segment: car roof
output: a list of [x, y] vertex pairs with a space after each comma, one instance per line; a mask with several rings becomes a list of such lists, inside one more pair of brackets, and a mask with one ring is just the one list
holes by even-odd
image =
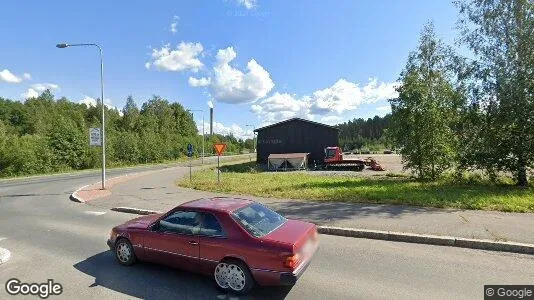
[[230, 197], [214, 197], [212, 198], [203, 198], [187, 202], [178, 206], [181, 208], [194, 208], [215, 211], [231, 212], [255, 202], [247, 199], [236, 198]]

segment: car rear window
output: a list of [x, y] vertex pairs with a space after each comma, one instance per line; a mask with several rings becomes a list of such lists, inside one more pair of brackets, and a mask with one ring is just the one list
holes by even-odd
[[254, 203], [239, 209], [233, 212], [234, 217], [242, 227], [255, 237], [260, 237], [268, 234], [276, 229], [286, 222], [285, 218], [277, 213], [262, 205], [257, 203]]

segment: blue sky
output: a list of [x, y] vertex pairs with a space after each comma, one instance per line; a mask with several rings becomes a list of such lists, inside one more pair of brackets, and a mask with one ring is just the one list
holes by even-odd
[[[90, 103], [92, 99], [99, 97], [99, 67], [96, 49], [76, 47], [64, 49], [55, 48], [56, 43], [96, 42], [104, 47], [106, 102], [121, 109], [130, 93], [140, 105], [154, 94], [183, 104], [186, 108], [207, 110], [208, 100], [215, 104], [215, 131], [243, 136], [247, 135], [245, 124], [263, 125], [296, 116], [332, 124], [359, 117], [369, 117], [388, 113], [387, 98], [395, 93], [393, 89], [409, 53], [417, 46], [419, 33], [426, 21], [433, 20], [438, 35], [446, 42], [452, 44], [456, 35], [457, 10], [450, 1], [399, 0], [363, 1], [204, 0], [199, 1], [19, 1], [6, 0], [1, 3], [0, 38], [3, 45], [0, 56], [0, 96], [18, 100], [34, 95], [46, 88], [51, 88], [57, 97], [65, 96], [73, 101]], [[200, 124], [200, 114], [194, 116]]]

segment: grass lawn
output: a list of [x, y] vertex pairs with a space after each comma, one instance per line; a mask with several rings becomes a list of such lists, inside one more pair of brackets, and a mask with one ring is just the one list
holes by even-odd
[[207, 169], [194, 173], [192, 184], [187, 177], [177, 183], [181, 186], [201, 190], [255, 196], [324, 201], [335, 201], [361, 203], [401, 204], [406, 205], [447, 208], [494, 210], [513, 212], [534, 212], [534, 188], [521, 189], [511, 185], [500, 185], [483, 182], [460, 183], [445, 179], [440, 181], [430, 183], [424, 182], [418, 182], [406, 177], [375, 176], [369, 177], [339, 176], [323, 176], [315, 175], [304, 172], [260, 172], [255, 170], [254, 162], [250, 163], [229, 164], [221, 168], [221, 184], [217, 185], [216, 171], [212, 168]]

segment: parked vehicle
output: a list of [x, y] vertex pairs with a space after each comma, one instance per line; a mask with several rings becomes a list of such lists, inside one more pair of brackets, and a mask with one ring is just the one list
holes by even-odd
[[314, 224], [296, 220], [287, 219], [266, 207], [251, 200], [232, 198], [206, 198], [184, 203], [164, 214], [156, 214], [140, 217], [113, 228], [107, 243], [121, 265], [130, 266], [139, 260], [163, 264], [206, 275], [213, 276], [216, 286], [220, 289], [242, 295], [250, 291], [256, 283], [260, 285], [294, 285], [308, 266], [318, 246], [317, 228]]
[[344, 169], [348, 169], [352, 170], [361, 171], [365, 168], [365, 161], [360, 159], [345, 159], [342, 152], [340, 147], [326, 147], [325, 150], [325, 155], [323, 168], [327, 169], [332, 168]]

